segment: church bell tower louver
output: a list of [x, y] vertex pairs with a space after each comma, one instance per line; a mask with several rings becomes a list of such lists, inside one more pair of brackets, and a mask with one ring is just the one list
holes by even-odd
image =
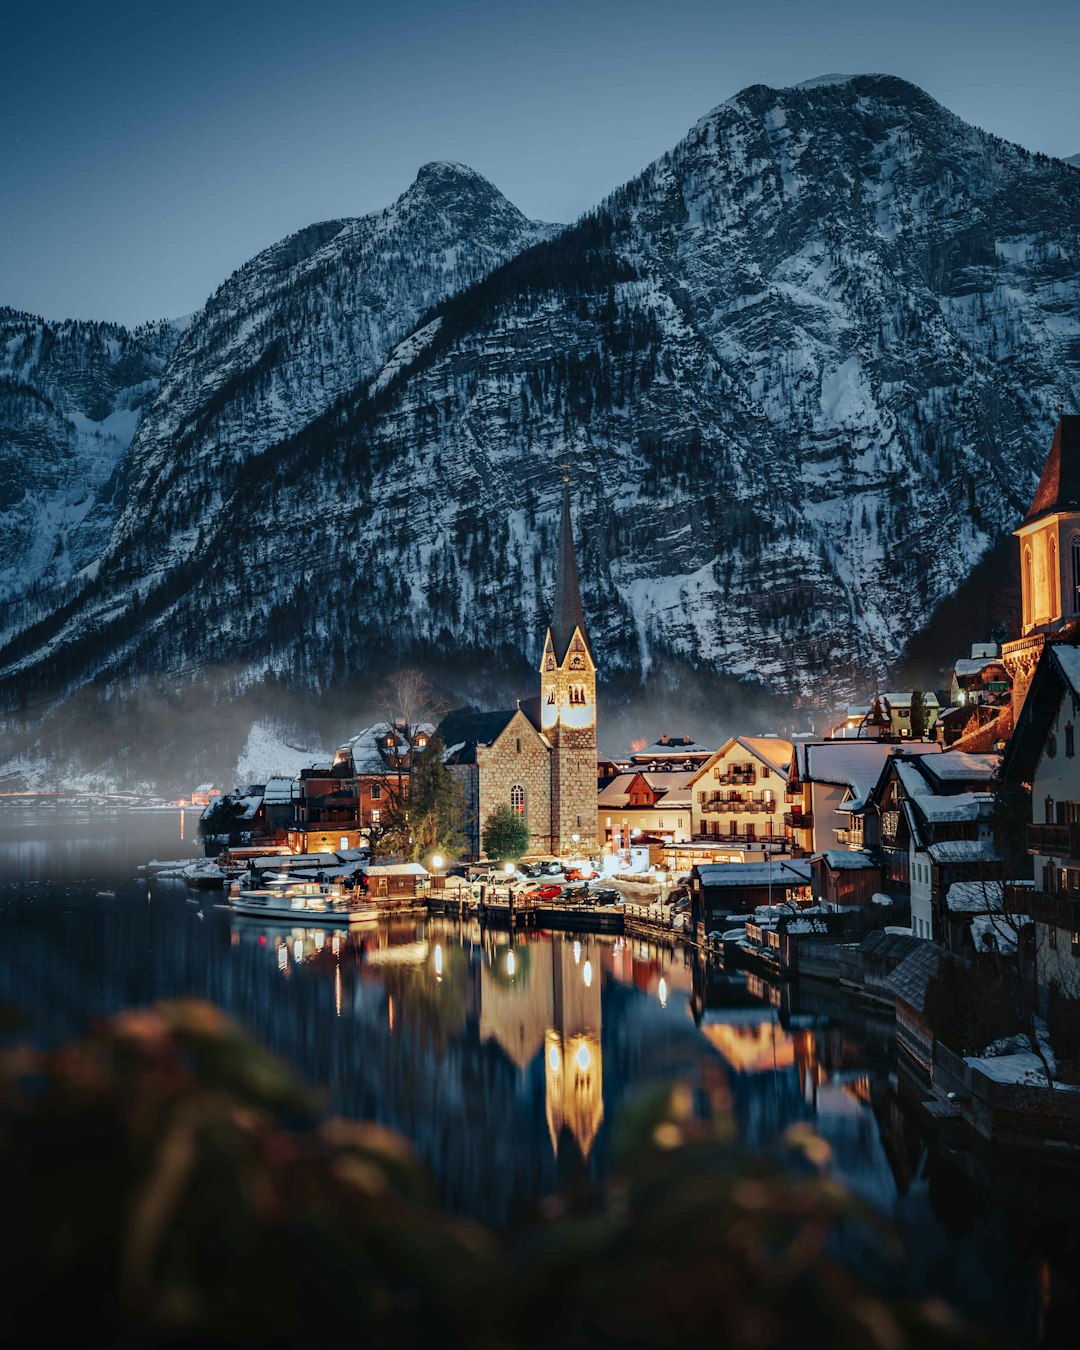
[[579, 576], [573, 536], [568, 477], [564, 470], [562, 515], [556, 570], [552, 620], [546, 635], [541, 666], [541, 730], [552, 746], [551, 801], [552, 850], [561, 857], [597, 851], [597, 811], [596, 669], [589, 645], [581, 601]]

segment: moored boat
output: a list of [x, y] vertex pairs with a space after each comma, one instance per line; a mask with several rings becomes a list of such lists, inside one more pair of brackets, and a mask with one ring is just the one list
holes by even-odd
[[344, 892], [339, 888], [323, 886], [312, 882], [300, 882], [285, 885], [246, 889], [235, 883], [229, 888], [228, 907], [232, 913], [244, 916], [289, 922], [314, 922], [328, 924], [353, 924], [376, 919], [381, 915], [378, 906], [354, 892]]

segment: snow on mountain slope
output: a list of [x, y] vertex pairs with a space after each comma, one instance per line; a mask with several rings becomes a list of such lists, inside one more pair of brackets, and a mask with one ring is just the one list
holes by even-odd
[[[551, 236], [559, 227], [529, 221], [482, 176], [459, 164], [437, 162], [422, 166], [412, 186], [391, 206], [370, 216], [314, 224], [258, 255], [226, 280], [187, 329], [132, 449], [130, 473], [140, 489], [119, 520], [111, 553], [142, 533], [147, 514], [164, 505], [167, 515], [192, 476], [204, 474], [214, 481], [198, 513], [211, 516], [227, 491], [231, 475], [241, 465], [298, 431], [360, 382], [375, 375], [390, 352], [432, 305], [467, 287], [534, 242]], [[186, 516], [183, 525], [168, 540], [157, 536], [158, 567], [186, 558], [198, 534]]]
[[145, 325], [131, 332], [116, 324], [74, 322], [52, 323], [31, 315], [0, 307], [0, 533], [5, 541], [0, 564], [0, 604], [34, 586], [62, 582], [98, 556], [113, 525], [110, 479], [134, 435], [143, 406], [151, 398], [178, 334], [170, 323]]
[[[99, 572], [78, 599], [0, 652], [6, 696], [63, 699], [90, 679], [118, 691], [151, 671], [180, 683], [213, 679], [225, 661], [236, 688], [261, 680], [315, 693], [360, 684], [374, 671], [414, 658], [448, 667], [535, 657], [547, 615], [561, 463], [571, 462], [586, 605], [603, 675], [627, 685], [676, 658], [687, 668], [748, 679], [804, 710], [860, 695], [898, 661], [909, 638], [1028, 506], [1062, 397], [1076, 407], [1080, 370], [1080, 175], [966, 125], [915, 87], [888, 76], [850, 76], [780, 91], [756, 85], [711, 112], [673, 149], [572, 228], [531, 248], [399, 326], [364, 315], [370, 345], [357, 347], [354, 310], [325, 301], [359, 284], [337, 254], [338, 226], [317, 227], [261, 257], [230, 280], [186, 336], [133, 448], [132, 493]], [[392, 291], [400, 272], [367, 226], [362, 251]], [[424, 172], [421, 216], [432, 219]]]

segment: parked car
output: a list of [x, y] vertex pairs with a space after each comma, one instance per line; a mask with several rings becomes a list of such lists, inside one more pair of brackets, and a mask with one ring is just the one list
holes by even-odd
[[617, 890], [610, 888], [603, 888], [592, 891], [590, 897], [593, 903], [599, 905], [615, 905], [621, 903], [623, 898]]
[[587, 887], [581, 883], [576, 885], [566, 886], [562, 888], [562, 898], [567, 901], [573, 903], [583, 903], [590, 899], [590, 894]]
[[563, 887], [553, 883], [545, 883], [526, 890], [523, 894], [523, 898], [542, 900], [553, 900], [562, 897]]

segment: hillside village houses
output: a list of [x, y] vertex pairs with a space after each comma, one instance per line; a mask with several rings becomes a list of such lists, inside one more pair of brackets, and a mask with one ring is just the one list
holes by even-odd
[[[462, 785], [470, 856], [480, 856], [480, 827], [496, 805], [507, 804], [526, 820], [536, 854], [607, 854], [615, 868], [644, 857], [679, 872], [695, 867], [752, 866], [769, 858], [807, 861], [814, 899], [836, 909], [866, 906], [880, 892], [911, 903], [911, 933], [963, 953], [1009, 946], [998, 919], [1022, 882], [1023, 860], [1000, 856], [995, 841], [995, 793], [1002, 744], [1018, 720], [1001, 775], [1009, 783], [1032, 784], [1039, 822], [1029, 830], [1037, 877], [1022, 899], [1036, 927], [1041, 962], [1052, 966], [1048, 953], [1080, 950], [1080, 796], [1073, 726], [1080, 672], [1073, 660], [1080, 625], [1080, 418], [1061, 416], [1032, 507], [1019, 527], [1023, 621], [1021, 638], [1004, 644], [978, 643], [956, 661], [947, 707], [930, 690], [923, 694], [926, 739], [911, 737], [913, 691], [882, 691], [852, 709], [831, 738], [733, 735], [715, 750], [688, 736], [663, 735], [615, 759], [597, 755], [597, 672], [581, 601], [568, 486], [564, 480], [553, 611], [541, 658], [539, 694], [502, 713], [460, 708], [420, 734], [442, 736], [446, 763]], [[330, 764], [314, 764], [293, 780], [270, 780], [262, 803], [266, 831], [287, 831], [291, 846], [309, 850], [359, 844], [379, 816], [382, 785], [388, 772], [407, 772], [407, 747], [389, 726], [376, 724], [341, 747]], [[718, 896], [721, 873], [710, 873]]]

